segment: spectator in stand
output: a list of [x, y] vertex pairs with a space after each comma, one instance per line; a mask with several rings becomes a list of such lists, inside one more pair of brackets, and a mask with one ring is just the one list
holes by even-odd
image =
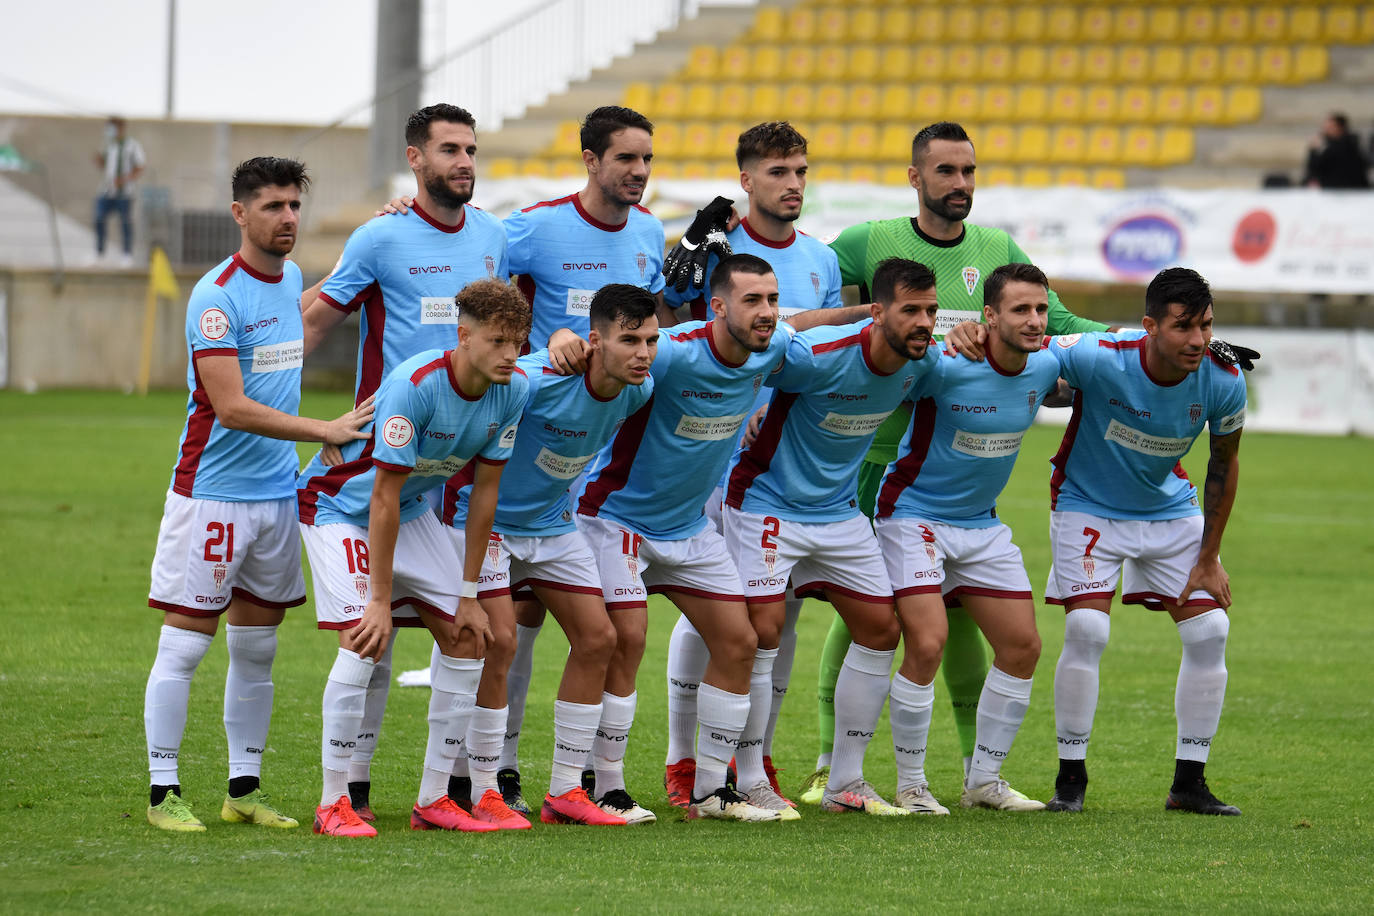
[[94, 215], [97, 257], [104, 258], [107, 220], [112, 211], [119, 216], [123, 244], [120, 265], [124, 267], [132, 266], [132, 245], [133, 241], [132, 208], [137, 179], [144, 173], [146, 161], [143, 149], [138, 141], [127, 136], [127, 126], [123, 117], [111, 116], [106, 124], [103, 147], [95, 156], [95, 161], [103, 176], [95, 205]]
[[1368, 165], [1361, 149], [1358, 136], [1350, 131], [1347, 118], [1344, 114], [1332, 112], [1324, 122], [1321, 131], [1310, 141], [1303, 185], [1324, 189], [1365, 189], [1370, 187], [1367, 172]]

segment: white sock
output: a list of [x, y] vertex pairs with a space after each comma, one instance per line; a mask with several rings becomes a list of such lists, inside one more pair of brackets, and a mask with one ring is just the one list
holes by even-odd
[[478, 706], [473, 709], [467, 730], [466, 750], [472, 784], [471, 798], [475, 803], [487, 789], [497, 789], [496, 774], [499, 767], [503, 739], [506, 731], [507, 708], [494, 709]]
[[1000, 770], [1028, 710], [1033, 678], [1016, 678], [993, 666], [989, 671], [980, 695], [976, 723], [975, 751], [967, 780], [968, 786], [981, 786], [1000, 778]]
[[603, 712], [602, 704], [579, 704], [557, 699], [554, 704], [554, 749], [549, 794], [559, 796], [579, 786], [581, 774], [586, 766]]
[[603, 692], [601, 717], [597, 727], [590, 757], [595, 772], [597, 796], [601, 796], [612, 790], [625, 788], [623, 768], [629, 732], [633, 724], [637, 700], [637, 692], [624, 697]]
[[395, 639], [395, 630], [393, 637], [380, 659], [375, 664], [367, 690], [363, 715], [348, 771], [348, 782], [371, 782], [370, 768], [376, 749], [389, 691], [392, 671], [392, 651]]
[[224, 723], [228, 745], [229, 779], [244, 776], [259, 776], [270, 723], [274, 688], [270, 674], [277, 644], [277, 628], [273, 626], [251, 627], [226, 624], [226, 634], [229, 662], [224, 695]]
[[212, 636], [163, 624], [160, 631], [155, 659], [149, 674], [145, 694], [145, 732], [151, 785], [179, 785], [178, 768], [179, 749], [186, 724], [191, 678], [212, 643]]
[[828, 788], [839, 791], [863, 776], [863, 761], [867, 746], [872, 737], [885, 700], [889, 692], [889, 678], [895, 650], [881, 651], [867, 648], [857, 643], [851, 643], [836, 681], [835, 696], [835, 734]]
[[475, 702], [483, 665], [482, 659], [456, 658], [443, 655], [435, 645], [431, 659], [431, 695], [428, 714], [429, 731], [420, 788], [417, 801], [421, 807], [434, 803], [447, 794], [449, 776], [453, 773], [455, 760], [462, 745]]
[[779, 649], [761, 649], [757, 649], [751, 674], [749, 698], [750, 708], [735, 751], [737, 784], [743, 792], [767, 780], [763, 766], [763, 734], [766, 729], [772, 700], [773, 678], [773, 669]]
[[1229, 617], [1225, 611], [1217, 608], [1176, 624], [1182, 643], [1182, 657], [1177, 681], [1175, 704], [1178, 727], [1176, 759], [1206, 762], [1212, 741], [1218, 728], [1228, 675], [1225, 663], [1225, 651], [1229, 630]]
[[695, 743], [697, 731], [698, 690], [709, 660], [709, 652], [703, 639], [684, 615], [680, 615], [672, 631], [668, 647], [667, 676], [668, 726], [667, 765], [695, 756]]
[[1099, 664], [1110, 634], [1110, 616], [1094, 608], [1079, 607], [1066, 614], [1064, 644], [1056, 668], [1054, 686], [1056, 728], [1059, 759], [1085, 760], [1099, 693]]
[[702, 799], [725, 785], [726, 770], [729, 759], [735, 755], [740, 735], [749, 716], [750, 704], [749, 694], [734, 694], [703, 682], [698, 692], [698, 715], [699, 719], [695, 779], [693, 791], [694, 798]]
[[889, 713], [898, 777], [898, 791], [919, 787], [928, 783], [923, 768], [933, 707], [934, 695], [933, 682], [920, 686], [898, 673], [891, 682]]
[[364, 659], [354, 652], [339, 647], [324, 690], [322, 704], [322, 753], [323, 787], [320, 805], [328, 806], [347, 794], [348, 768], [363, 714], [366, 692], [375, 664], [371, 659]]
[[803, 601], [789, 597], [786, 602], [785, 620], [779, 643], [778, 654], [772, 669], [772, 690], [769, 715], [764, 735], [763, 748], [763, 756], [771, 756], [773, 740], [783, 703], [787, 694], [794, 661], [797, 642], [796, 625]]
[[507, 716], [499, 768], [519, 770], [518, 751], [529, 686], [532, 678], [533, 653], [536, 640], [541, 630], [541, 626], [527, 627], [517, 623], [517, 646], [507, 677]]

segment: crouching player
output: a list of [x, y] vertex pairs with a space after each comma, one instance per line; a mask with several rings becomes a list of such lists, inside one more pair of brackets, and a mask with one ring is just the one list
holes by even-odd
[[963, 607], [989, 641], [995, 655], [978, 700], [975, 747], [960, 804], [1025, 812], [1045, 807], [1011, 788], [999, 774], [1028, 708], [1034, 671], [1040, 652], [1030, 585], [1019, 549], [1012, 542], [1010, 529], [998, 519], [995, 504], [1010, 475], [1023, 436], [1044, 399], [1057, 391], [1059, 370], [1057, 359], [1041, 349], [1049, 307], [1048, 283], [1043, 273], [1030, 264], [1014, 263], [997, 268], [985, 279], [986, 361], [946, 358], [908, 394], [915, 407], [897, 459], [887, 468], [877, 496], [875, 526], [889, 573], [906, 646], [902, 664], [891, 685], [890, 715], [898, 777], [897, 803], [914, 813], [949, 814], [927, 788], [924, 762], [934, 697], [933, 683], [948, 635], [946, 607]]
[[296, 239], [302, 191], [310, 184], [302, 163], [288, 159], [261, 157], [242, 162], [232, 177], [232, 213], [241, 230], [242, 248], [199, 280], [189, 299], [185, 329], [189, 357], [187, 418], [159, 532], [148, 605], [164, 611], [164, 622], [145, 694], [145, 724], [151, 783], [148, 821], [161, 829], [196, 833], [206, 828], [182, 799], [177, 763], [186, 721], [191, 678], [210, 646], [221, 613], [227, 616], [228, 669], [224, 698], [224, 720], [229, 752], [229, 790], [221, 810], [222, 820], [294, 828], [298, 822], [274, 809], [258, 784], [273, 702], [272, 666], [284, 609], [305, 602], [299, 543], [290, 525], [298, 460], [292, 440], [342, 444], [369, 436], [359, 430], [371, 420], [371, 399], [332, 422], [298, 417], [303, 346], [300, 269], [286, 258]]
[[[554, 707], [554, 747], [550, 787], [539, 814], [542, 822], [605, 825], [654, 822], [653, 812], [638, 805], [622, 787], [606, 791], [594, 805], [580, 783], [603, 713], [603, 689], [607, 667], [616, 645], [616, 632], [604, 604], [596, 557], [574, 523], [569, 487], [626, 420], [649, 400], [654, 387], [649, 373], [658, 345], [657, 299], [649, 292], [628, 284], [609, 284], [596, 292], [590, 302], [586, 374], [559, 374], [547, 349], [521, 357], [519, 364], [529, 380], [530, 395], [520, 425], [513, 457], [497, 502], [492, 545], [483, 570], [484, 588], [493, 588], [492, 604], [511, 632], [515, 621], [510, 595], [533, 595], [554, 615], [571, 647]], [[506, 708], [487, 709], [480, 696], [467, 749], [475, 814], [489, 809], [515, 818], [498, 787], [497, 767], [506, 725]], [[443, 519], [457, 538], [467, 513], [466, 474], [451, 479], [445, 488]], [[490, 670], [484, 672], [483, 689], [491, 678], [498, 698], [506, 697], [506, 684]], [[489, 655], [488, 670], [497, 662]]]
[[[1085, 759], [1098, 697], [1098, 666], [1108, 638], [1110, 605], [1120, 576], [1123, 580], [1122, 601], [1168, 611], [1183, 643], [1175, 697], [1177, 727], [1175, 772], [1165, 809], [1238, 816], [1240, 810], [1217, 799], [1206, 786], [1204, 768], [1221, 713], [1227, 679], [1225, 659], [1231, 592], [1218, 552], [1238, 486], [1238, 450], [1245, 417], [1246, 384], [1239, 370], [1209, 354], [1213, 317], [1212, 298], [1206, 281], [1191, 269], [1170, 268], [1160, 272], [1146, 289], [1144, 337], [1128, 340], [1114, 334], [1055, 337], [1048, 350], [1060, 360], [1062, 377], [1075, 389], [1072, 418], [1052, 467], [1051, 566], [1046, 598], [1066, 608], [1064, 647], [1055, 674], [1055, 712], [1060, 764], [1050, 811], [1081, 811], [1087, 782]], [[1200, 510], [1197, 492], [1179, 463], [1207, 424], [1211, 446]]]
[[[455, 349], [423, 351], [397, 365], [379, 387], [375, 438], [343, 449], [344, 463], [327, 469], [316, 456], [302, 473], [298, 483], [299, 519], [314, 579], [319, 628], [338, 631], [340, 647], [323, 694], [323, 791], [313, 830], [338, 836], [375, 836], [375, 829], [360, 818], [348, 799], [348, 769], [374, 664], [389, 645], [393, 624], [424, 624], [434, 637], [428, 740], [418, 799], [411, 816], [412, 829], [498, 830], [498, 825], [469, 816], [447, 794], [448, 782], [473, 709], [485, 648], [492, 635], [486, 613], [477, 601], [478, 578], [488, 542], [502, 466], [509, 457], [529, 387], [515, 360], [530, 328], [530, 308], [516, 288], [496, 280], [478, 280], [457, 294], [458, 335]], [[460, 559], [423, 494], [477, 458], [468, 516], [464, 554]], [[461, 590], [454, 589], [453, 569], [463, 569]]]

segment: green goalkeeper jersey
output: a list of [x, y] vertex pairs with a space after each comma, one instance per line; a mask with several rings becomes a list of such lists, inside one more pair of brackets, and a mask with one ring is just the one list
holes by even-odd
[[[889, 257], [903, 257], [926, 265], [935, 273], [938, 307], [935, 335], [940, 340], [951, 327], [965, 320], [982, 321], [983, 279], [998, 267], [1012, 262], [1031, 263], [1029, 259], [1005, 231], [964, 222], [963, 234], [951, 241], [935, 240], [920, 231], [914, 218], [905, 217], [870, 221], [846, 228], [829, 245], [837, 253], [843, 285], [858, 285], [862, 303], [871, 301], [870, 283], [878, 264]], [[884, 466], [897, 458], [898, 444], [908, 424], [909, 412], [899, 409], [879, 429], [865, 460]], [[1107, 325], [1073, 315], [1051, 289], [1049, 293], [1048, 333], [1054, 335], [1106, 330]]]

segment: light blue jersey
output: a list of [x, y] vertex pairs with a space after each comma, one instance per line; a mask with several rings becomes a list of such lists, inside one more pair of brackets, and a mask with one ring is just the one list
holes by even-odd
[[[653, 393], [652, 376], [639, 385], [628, 385], [614, 398], [604, 399], [592, 392], [586, 375], [561, 376], [553, 369], [546, 349], [520, 358], [518, 364], [529, 380], [530, 393], [520, 423], [511, 463], [503, 474], [493, 529], [502, 534], [529, 537], [548, 537], [575, 531], [569, 487], [631, 414], [643, 407]], [[466, 494], [470, 481], [457, 474], [446, 483], [441, 517], [445, 524], [462, 528], [466, 519]]]
[[416, 354], [429, 349], [449, 349], [456, 345], [458, 312], [453, 298], [468, 283], [485, 278], [507, 279], [506, 238], [499, 219], [468, 204], [458, 225], [451, 226], [439, 222], [414, 204], [407, 214], [392, 214], [374, 218], [355, 230], [346, 244], [340, 263], [322, 287], [321, 297], [333, 307], [347, 313], [362, 310], [355, 387], [355, 404], [375, 392], [382, 379], [396, 366]]
[[611, 283], [630, 284], [656, 294], [664, 288], [662, 268], [665, 237], [662, 225], [645, 207], [631, 206], [626, 222], [615, 227], [601, 222], [585, 212], [576, 194], [536, 204], [508, 216], [504, 222], [508, 243], [510, 272], [520, 276], [518, 284], [533, 308], [533, 322], [528, 345], [533, 349], [545, 348], [552, 332], [566, 327], [585, 339], [588, 334], [590, 300], [597, 290]]
[[792, 337], [783, 369], [766, 382], [776, 389], [761, 429], [752, 446], [737, 457], [728, 477], [725, 504], [745, 512], [813, 523], [842, 521], [860, 514], [857, 499], [858, 471], [875, 433], [915, 384], [935, 368], [939, 357], [932, 346], [921, 360], [909, 361], [890, 375], [882, 373], [871, 363], [872, 318], [854, 324], [813, 328]]
[[702, 510], [732, 455], [740, 430], [764, 381], [782, 364], [792, 329], [780, 322], [765, 351], [750, 354], [742, 364], [727, 363], [716, 351], [710, 336], [714, 322], [691, 322], [660, 332], [657, 355], [650, 370], [656, 386], [649, 402], [629, 418], [609, 445], [594, 460], [578, 504], [579, 514], [609, 518], [631, 530], [659, 540], [679, 540], [694, 536], [709, 524]]
[[1213, 435], [1224, 436], [1240, 430], [1245, 421], [1246, 385], [1241, 372], [1206, 355], [1198, 369], [1174, 385], [1153, 380], [1144, 364], [1147, 338], [1116, 334], [1083, 334], [1052, 338], [1048, 351], [1059, 360], [1062, 377], [1076, 389], [1072, 417], [1052, 466], [1051, 493], [1053, 510], [1083, 512], [1106, 518], [1148, 520], [1172, 519], [1200, 514], [1196, 491], [1179, 462], [1206, 426]]
[[292, 416], [299, 413], [304, 337], [300, 306], [302, 283], [300, 268], [293, 262], [285, 261], [282, 274], [274, 277], [256, 272], [237, 253], [199, 279], [188, 300], [185, 328], [188, 356], [187, 382], [190, 393], [171, 488], [182, 496], [225, 501], [257, 501], [291, 497], [299, 464], [293, 442], [222, 427], [199, 377], [198, 359], [207, 356], [232, 356], [238, 360], [246, 397]]
[[911, 420], [899, 446], [898, 458], [886, 469], [877, 497], [876, 516], [927, 519], [965, 528], [980, 528], [997, 526], [996, 502], [1010, 476], [1024, 434], [1046, 397], [1056, 390], [1060, 365], [1053, 355], [1043, 350], [1028, 355], [1027, 365], [1018, 373], [1008, 373], [997, 366], [990, 353], [982, 363], [947, 354], [938, 359], [938, 369], [919, 381], [907, 398], [915, 403]]
[[[841, 289], [842, 285], [837, 255], [833, 249], [811, 236], [796, 231], [787, 242], [774, 242], [758, 235], [751, 229], [747, 216], [726, 236], [734, 254], [748, 253], [759, 257], [772, 265], [779, 287], [779, 316], [785, 319], [799, 312], [817, 308], [842, 308]], [[691, 302], [693, 320], [710, 319], [708, 303], [709, 296], [703, 289], [691, 288], [681, 294], [671, 287], [664, 289], [665, 300], [674, 307]], [[707, 281], [719, 260], [713, 253], [708, 260]]]
[[406, 473], [400, 496], [400, 522], [405, 522], [431, 509], [423, 494], [462, 469], [472, 458], [501, 465], [509, 459], [529, 387], [525, 375], [518, 370], [507, 385], [493, 384], [481, 395], [473, 398], [463, 392], [451, 369], [450, 351], [431, 350], [406, 359], [390, 372], [377, 392], [372, 439], [351, 442], [342, 447], [343, 464], [327, 468], [317, 454], [303, 470], [297, 484], [299, 519], [306, 524], [347, 523], [367, 527], [376, 467]]

